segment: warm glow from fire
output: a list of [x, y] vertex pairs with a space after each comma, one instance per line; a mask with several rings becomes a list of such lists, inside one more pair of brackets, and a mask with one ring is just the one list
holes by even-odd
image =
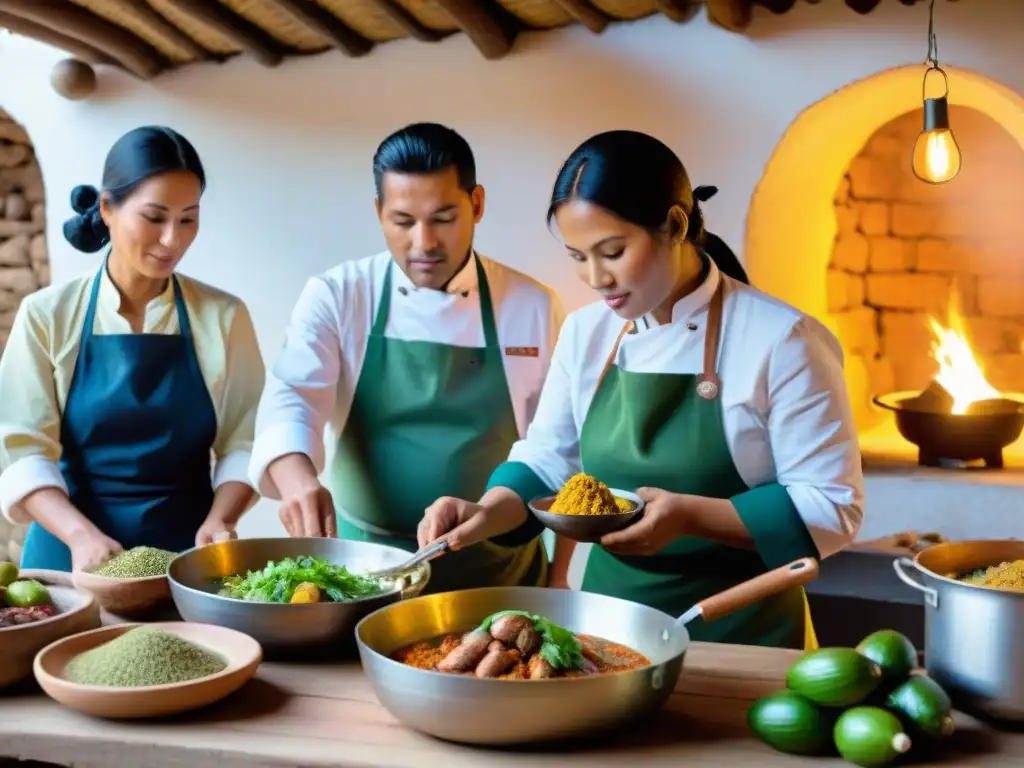
[[983, 400], [1000, 398], [999, 392], [989, 384], [967, 338], [966, 326], [959, 308], [958, 292], [951, 290], [948, 314], [948, 327], [944, 327], [932, 317], [929, 321], [936, 339], [932, 346], [932, 355], [939, 365], [939, 371], [935, 379], [954, 399], [952, 414], [965, 414], [972, 403]]

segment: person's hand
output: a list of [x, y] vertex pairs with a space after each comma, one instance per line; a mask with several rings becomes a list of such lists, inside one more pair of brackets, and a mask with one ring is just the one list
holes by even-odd
[[443, 537], [447, 538], [451, 551], [476, 543], [486, 537], [476, 537], [475, 532], [486, 517], [486, 509], [479, 504], [452, 497], [442, 497], [426, 509], [417, 531], [418, 545], [422, 548]]
[[76, 572], [93, 570], [102, 565], [123, 551], [123, 547], [116, 541], [108, 537], [97, 530], [81, 536], [72, 541], [69, 547], [72, 558], [72, 570]]
[[637, 495], [645, 501], [645, 506], [640, 520], [624, 529], [603, 536], [600, 541], [601, 546], [615, 554], [627, 556], [638, 555], [648, 555], [658, 551], [685, 534], [686, 526], [685, 497], [681, 495], [654, 488], [642, 488], [637, 490]]
[[567, 575], [561, 575], [549, 574], [548, 588], [557, 589], [570, 589], [567, 579]]
[[219, 542], [232, 540], [237, 538], [237, 533], [234, 525], [230, 525], [222, 520], [210, 516], [205, 521], [196, 534], [195, 545], [199, 547]]
[[298, 537], [335, 537], [337, 533], [335, 509], [330, 492], [321, 485], [318, 485], [301, 490], [295, 495], [284, 500], [280, 508], [279, 516], [289, 536]]

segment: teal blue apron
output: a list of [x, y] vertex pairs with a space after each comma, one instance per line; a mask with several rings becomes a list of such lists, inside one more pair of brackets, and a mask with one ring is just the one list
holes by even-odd
[[[191, 325], [177, 278], [172, 278], [180, 335], [144, 334], [95, 335], [93, 330], [101, 276], [99, 272], [93, 281], [76, 364], [62, 417], [60, 466], [72, 504], [100, 530], [126, 548], [143, 545], [181, 552], [194, 546], [196, 534], [213, 503], [210, 453], [217, 429], [216, 414], [196, 356]], [[35, 522], [29, 528], [22, 555], [21, 567], [71, 571], [72, 565], [69, 547]]]
[[[332, 463], [330, 489], [339, 514], [339, 537], [416, 550], [416, 531], [427, 507], [443, 495], [475, 500], [483, 494], [491, 471], [507, 458], [510, 449], [519, 437], [498, 338], [490, 291], [481, 261], [475, 258], [485, 346], [477, 349], [424, 341], [410, 341], [385, 337], [392, 295], [390, 264], [373, 324], [352, 405]], [[542, 540], [538, 536], [522, 545], [489, 540], [432, 561], [432, 574], [426, 594], [485, 586], [512, 585], [545, 586], [548, 563]]]
[[[742, 519], [751, 506], [765, 525], [787, 529], [782, 539], [802, 539], [810, 550], [798, 552], [736, 549], [695, 537], [685, 537], [648, 556], [617, 556], [595, 544], [587, 561], [582, 590], [635, 601], [678, 616], [702, 600], [799, 557], [818, 555], [784, 488], [775, 483], [752, 492], [742, 480], [732, 460], [724, 427], [716, 370], [725, 278], [712, 298], [705, 330], [703, 374], [630, 373], [614, 365], [619, 346], [631, 323], [620, 334], [607, 361], [580, 433], [580, 451], [583, 470], [614, 488], [629, 490], [649, 486], [675, 493], [714, 498], [733, 498]], [[805, 596], [799, 586], [713, 622], [696, 621], [689, 627], [693, 640], [804, 649], [805, 642]], [[791, 526], [800, 526], [803, 531], [788, 531]], [[744, 503], [735, 499], [746, 494]]]

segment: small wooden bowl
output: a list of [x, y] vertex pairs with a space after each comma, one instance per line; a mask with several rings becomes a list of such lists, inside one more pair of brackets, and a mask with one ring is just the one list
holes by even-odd
[[[119, 719], [136, 719], [160, 717], [198, 709], [223, 699], [240, 688], [253, 677], [262, 661], [262, 649], [259, 643], [247, 635], [224, 627], [184, 622], [168, 622], [148, 624], [124, 624], [105, 627], [64, 638], [44, 648], [35, 658], [33, 672], [42, 689], [52, 698], [65, 706], [96, 717]], [[156, 627], [175, 634], [222, 656], [229, 664], [219, 673], [188, 682], [142, 687], [112, 687], [76, 684], [64, 677], [66, 665], [77, 656], [141, 626]]]
[[75, 587], [91, 592], [102, 609], [110, 613], [125, 616], [131, 616], [145, 612], [171, 599], [170, 585], [166, 575], [138, 578], [114, 578], [78, 570], [72, 576]]
[[528, 506], [532, 514], [547, 528], [571, 540], [584, 543], [597, 543], [604, 535], [626, 528], [641, 518], [645, 503], [640, 497], [633, 493], [617, 489], [609, 489], [613, 496], [633, 503], [633, 510], [626, 512], [602, 515], [568, 515], [549, 512], [556, 496], [539, 497], [531, 501]]
[[31, 675], [34, 657], [41, 649], [62, 638], [99, 627], [101, 622], [100, 609], [91, 592], [74, 588], [69, 573], [37, 569], [28, 569], [19, 574], [20, 578], [38, 580], [47, 588], [60, 613], [50, 618], [28, 624], [0, 629], [0, 689], [12, 685]]

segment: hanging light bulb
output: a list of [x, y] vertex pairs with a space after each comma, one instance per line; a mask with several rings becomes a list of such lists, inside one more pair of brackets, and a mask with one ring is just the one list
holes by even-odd
[[[947, 82], [946, 92], [939, 98], [924, 98], [924, 121], [923, 130], [915, 142], [912, 159], [912, 168], [915, 175], [923, 181], [933, 184], [941, 184], [949, 181], [957, 175], [961, 168], [962, 159], [960, 150], [949, 123], [948, 88]], [[937, 71], [946, 79], [945, 71], [934, 65], [925, 73], [925, 83], [930, 72]]]
[[[916, 140], [912, 156], [912, 170], [916, 177], [931, 184], [943, 184], [954, 178], [961, 169], [961, 153], [950, 126], [948, 98], [949, 89], [947, 76], [938, 63], [937, 41], [934, 31], [934, 10], [935, 0], [931, 0], [929, 8], [928, 44], [927, 66], [922, 83], [922, 97], [924, 113], [923, 131]], [[927, 98], [927, 77], [934, 72], [943, 77], [944, 89], [942, 95], [934, 98]]]

